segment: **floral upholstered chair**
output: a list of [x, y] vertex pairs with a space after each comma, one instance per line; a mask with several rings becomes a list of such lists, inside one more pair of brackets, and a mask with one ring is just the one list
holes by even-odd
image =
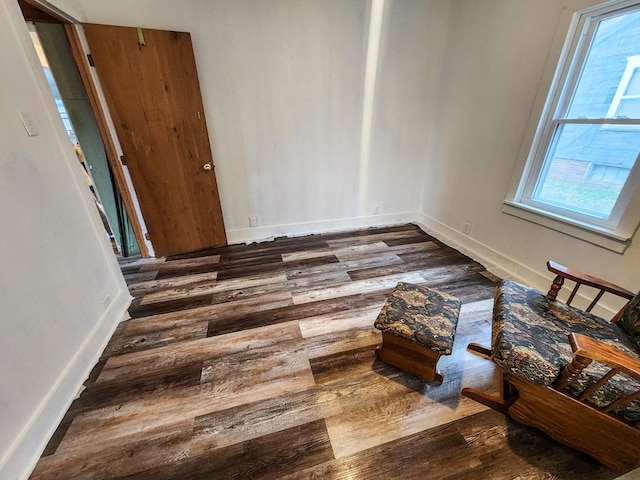
[[[558, 441], [589, 454], [604, 464], [615, 469], [630, 468], [640, 462], [640, 320], [640, 295], [596, 278], [570, 270], [550, 260], [547, 268], [557, 275], [546, 295], [534, 289], [505, 279], [495, 294], [491, 349], [470, 343], [469, 349], [492, 358], [503, 371], [500, 397], [494, 397], [470, 388], [462, 389], [464, 395], [509, 415], [519, 422], [539, 428]], [[628, 301], [610, 322], [590, 313], [605, 293], [616, 295]], [[585, 311], [570, 305], [581, 285], [597, 288], [598, 294]], [[566, 278], [576, 283], [566, 303], [557, 300], [557, 296]]]

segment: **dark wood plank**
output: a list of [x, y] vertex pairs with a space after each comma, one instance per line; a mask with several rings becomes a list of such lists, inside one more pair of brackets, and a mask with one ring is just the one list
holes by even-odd
[[97, 451], [90, 448], [75, 450], [71, 452], [60, 453], [69, 460], [65, 462], [53, 462], [54, 457], [48, 457], [38, 464], [31, 478], [35, 480], [51, 480], [120, 478], [162, 465], [168, 465], [188, 455], [192, 433], [193, 420], [174, 424], [166, 424], [163, 428], [145, 432], [127, 440], [123, 443], [102, 447]]
[[304, 268], [340, 262], [334, 255], [327, 255], [327, 256], [288, 262], [282, 262], [275, 265], [267, 264], [263, 264], [255, 266], [233, 266], [219, 271], [218, 276], [218, 280], [223, 280], [241, 277], [247, 275], [253, 275], [266, 272], [285, 271]]
[[431, 288], [448, 293], [457, 297], [464, 302], [468, 303], [493, 298], [498, 284], [492, 279], [486, 277], [479, 272], [470, 272], [466, 274], [457, 274], [444, 278], [434, 278], [428, 275], [428, 272], [420, 272], [425, 279], [425, 285]]
[[[381, 445], [350, 456], [330, 461], [281, 478], [289, 480], [306, 478], [338, 479], [343, 480], [351, 478], [376, 479], [397, 479], [401, 480], [442, 478], [446, 475], [451, 475], [456, 478], [464, 478], [465, 472], [481, 464], [481, 459], [477, 456], [473, 455], [465, 441], [452, 423]], [[421, 452], [417, 456], [414, 452]]]
[[370, 369], [373, 361], [374, 365], [374, 372], [387, 367], [383, 362], [376, 362], [375, 356], [375, 349], [371, 346], [365, 346], [356, 349], [344, 351], [318, 358], [310, 359], [310, 363], [314, 378], [317, 384], [321, 384], [337, 380], [344, 378], [345, 370], [348, 368], [353, 369], [356, 365], [360, 365], [363, 369]]
[[132, 266], [126, 265], [121, 265], [121, 268], [120, 266], [122, 272], [125, 276], [137, 273], [140, 269], [140, 265], [130, 265]]
[[394, 239], [384, 241], [389, 247], [396, 246], [427, 241], [432, 241], [441, 245], [444, 246], [444, 244], [441, 244], [438, 240], [431, 236], [423, 232], [416, 232], [416, 235], [408, 237]]
[[191, 309], [212, 304], [213, 298], [213, 294], [206, 294], [173, 300], [142, 305], [142, 304], [129, 307], [129, 312], [132, 318], [144, 317], [154, 315], [159, 315], [163, 313], [172, 312]]
[[140, 473], [122, 478], [137, 479], [175, 479], [179, 478], [240, 480], [251, 479], [275, 479], [333, 459], [331, 447], [324, 421], [320, 420], [268, 435], [263, 436], [242, 443], [209, 451], [196, 456], [174, 462], [166, 466], [150, 469]]
[[378, 304], [382, 306], [387, 296], [387, 292], [375, 292], [368, 294], [358, 294], [299, 305], [295, 305], [254, 313], [235, 315], [231, 312], [227, 315], [223, 316], [211, 321], [206, 336], [213, 336], [255, 328], [267, 325], [272, 325], [329, 313], [358, 309], [372, 304]]
[[260, 257], [267, 255], [280, 255], [292, 252], [297, 252], [311, 250], [330, 250], [329, 246], [324, 238], [308, 238], [304, 237], [295, 242], [286, 242], [282, 240], [278, 241], [261, 243], [256, 248], [239, 251], [226, 253], [221, 256], [221, 262], [226, 263], [236, 262], [243, 259]]
[[189, 363], [184, 364], [164, 369], [158, 369], [151, 374], [147, 373], [138, 376], [132, 375], [127, 378], [95, 383], [86, 389], [74, 403], [70, 411], [79, 414], [93, 409], [106, 407], [123, 403], [129, 400], [143, 398], [158, 392], [164, 392], [169, 389], [189, 387], [199, 384], [203, 366], [202, 362]]
[[[262, 267], [274, 263], [282, 263], [282, 256], [278, 254], [271, 254], [262, 256], [254, 257], [253, 256], [232, 262], [222, 262], [220, 261], [208, 263], [202, 263], [194, 266], [182, 267], [178, 266], [172, 267], [173, 263], [167, 263], [167, 268], [163, 268], [158, 274], [156, 278], [160, 279], [185, 275], [191, 275], [201, 273], [218, 271], [216, 272], [239, 270], [248, 274], [252, 273], [254, 266], [258, 271], [258, 267]], [[263, 267], [260, 271], [266, 271]]]

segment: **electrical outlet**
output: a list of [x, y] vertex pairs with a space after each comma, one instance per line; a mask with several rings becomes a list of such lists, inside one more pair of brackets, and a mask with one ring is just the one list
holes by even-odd
[[471, 226], [471, 222], [467, 221], [464, 224], [463, 228], [463, 232], [465, 235], [469, 235], [470, 234]]
[[111, 303], [111, 299], [109, 295], [105, 295], [105, 296], [102, 301], [102, 305], [104, 310], [106, 310], [110, 304]]
[[35, 122], [30, 112], [26, 111], [19, 111], [20, 118], [29, 136], [35, 136], [39, 135], [39, 131]]
[[249, 219], [250, 223], [250, 227], [257, 227], [258, 225], [258, 217], [256, 216], [250, 216]]

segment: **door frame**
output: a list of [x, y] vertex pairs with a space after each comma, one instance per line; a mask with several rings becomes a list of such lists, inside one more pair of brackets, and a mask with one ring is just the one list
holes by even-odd
[[143, 228], [143, 222], [134, 200], [133, 186], [129, 184], [120, 157], [117, 137], [113, 128], [110, 114], [100, 87], [99, 82], [89, 63], [86, 45], [80, 22], [47, 3], [43, 3], [39, 0], [21, 0], [22, 3], [30, 6], [62, 24], [68, 39], [72, 55], [79, 71], [82, 82], [87, 92], [89, 102], [93, 111], [101, 138], [105, 147], [106, 157], [111, 168], [116, 185], [119, 191], [137, 243], [142, 257], [150, 257], [151, 254]]

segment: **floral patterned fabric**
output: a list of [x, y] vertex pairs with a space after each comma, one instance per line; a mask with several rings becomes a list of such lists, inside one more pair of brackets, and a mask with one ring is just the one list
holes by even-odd
[[[548, 386], [552, 384], [564, 366], [571, 362], [573, 354], [567, 335], [572, 332], [587, 335], [609, 344], [631, 356], [639, 358], [637, 346], [622, 329], [615, 324], [558, 301], [549, 300], [544, 293], [505, 279], [496, 293], [494, 305], [492, 335], [492, 359], [505, 370], [539, 385]], [[588, 400], [601, 407], [607, 405], [624, 394], [628, 394], [640, 389], [640, 383], [624, 374], [618, 374], [603, 387], [597, 390]], [[609, 371], [609, 367], [593, 361], [569, 388], [576, 395]], [[640, 401], [634, 401], [616, 412], [629, 421], [640, 421]]]
[[420, 286], [400, 281], [383, 307], [374, 324], [377, 329], [388, 332], [416, 343], [444, 355], [451, 355], [457, 323], [461, 305], [460, 300], [450, 295], [442, 293]]

